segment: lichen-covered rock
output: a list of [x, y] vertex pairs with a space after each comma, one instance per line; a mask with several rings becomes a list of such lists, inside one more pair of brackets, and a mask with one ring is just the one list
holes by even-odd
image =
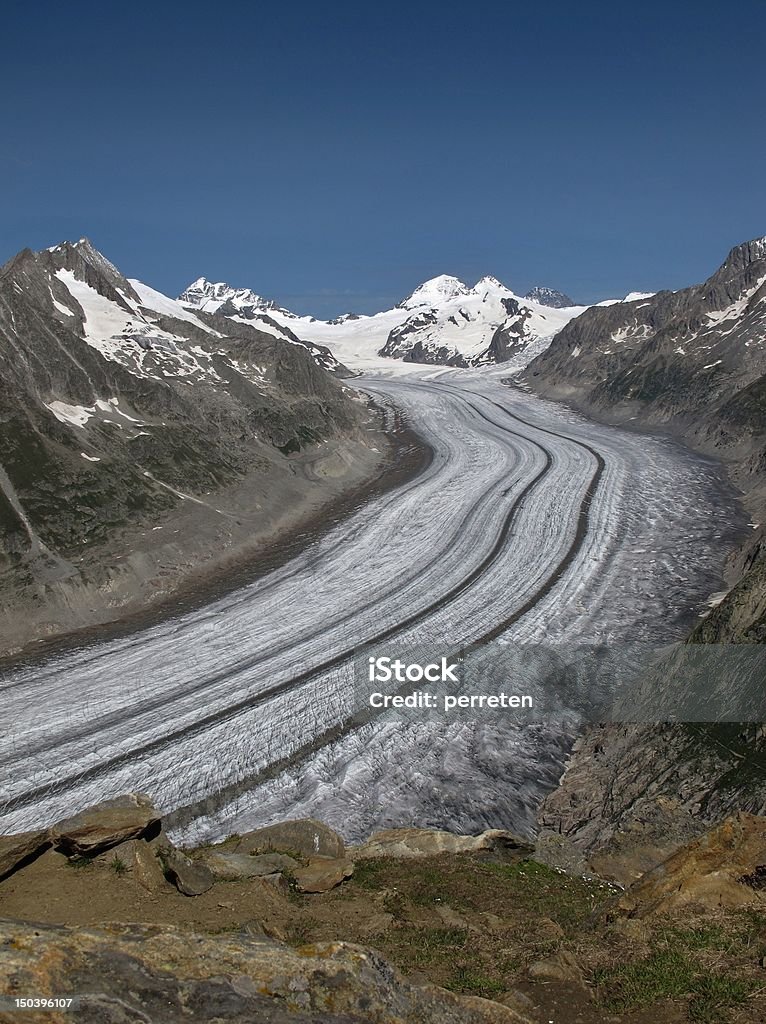
[[13, 997], [52, 992], [80, 993], [77, 1014], [33, 1011], [23, 1016], [31, 1024], [69, 1024], [73, 1019], [91, 1024], [122, 1024], [138, 1020], [177, 1024], [204, 1024], [217, 1018], [236, 1024], [395, 1024], [529, 1024], [525, 1014], [480, 998], [459, 996], [430, 985], [412, 985], [376, 953], [358, 946], [336, 942], [291, 949], [257, 935], [237, 934], [203, 935], [163, 926], [117, 925], [104, 929], [72, 929], [7, 921], [0, 923], [0, 989]]
[[308, 818], [284, 821], [243, 834], [235, 847], [235, 852], [244, 854], [279, 852], [306, 858], [318, 856], [333, 858], [343, 858], [345, 853], [345, 845], [342, 837], [328, 826], [317, 820]]
[[383, 857], [411, 858], [432, 856], [444, 853], [483, 853], [512, 858], [528, 856], [534, 852], [534, 846], [525, 839], [510, 832], [502, 830], [489, 830], [477, 836], [457, 835], [446, 831], [414, 828], [387, 829], [376, 833], [362, 845], [349, 849], [348, 854], [354, 860]]
[[70, 856], [94, 856], [122, 842], [151, 834], [152, 830], [160, 830], [160, 817], [149, 797], [144, 794], [130, 793], [104, 802], [57, 823], [50, 830], [50, 840], [58, 850]]
[[0, 836], [0, 879], [5, 877], [27, 862], [43, 852], [50, 846], [48, 830], [38, 830], [36, 831]]

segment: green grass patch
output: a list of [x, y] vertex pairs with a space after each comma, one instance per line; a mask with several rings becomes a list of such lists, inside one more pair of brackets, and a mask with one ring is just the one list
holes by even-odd
[[489, 864], [486, 869], [506, 884], [506, 891], [512, 893], [517, 906], [531, 916], [550, 918], [568, 933], [581, 929], [597, 909], [611, 898], [612, 891], [604, 885], [565, 875], [535, 861], [522, 861], [514, 864]]
[[67, 861], [68, 866], [75, 870], [84, 870], [92, 867], [93, 863], [92, 858], [86, 856], [76, 855], [68, 858]]
[[668, 929], [665, 934], [667, 941], [684, 949], [691, 950], [702, 950], [706, 949], [719, 950], [728, 950], [736, 940], [718, 924], [685, 929]]
[[498, 995], [506, 990], [507, 986], [497, 979], [482, 973], [467, 965], [459, 965], [445, 982], [445, 987], [457, 993], [480, 996], [484, 998], [491, 998]]
[[110, 861], [109, 865], [112, 871], [119, 876], [125, 875], [128, 871], [128, 864], [123, 859], [116, 855]]
[[386, 865], [385, 861], [381, 859], [365, 859], [354, 862], [354, 872], [352, 878], [352, 884], [360, 887], [373, 889], [380, 888], [380, 876]]
[[745, 1002], [755, 987], [752, 982], [723, 973], [709, 973], [694, 980], [692, 987], [692, 996], [689, 1006], [689, 1016], [692, 1021], [710, 1024], [726, 1019], [728, 1010]]
[[666, 932], [660, 946], [647, 958], [596, 971], [593, 978], [599, 989], [601, 1005], [612, 1012], [626, 1012], [650, 1006], [662, 1000], [687, 1000], [689, 1020], [706, 1024], [715, 1024], [728, 1020], [728, 1011], [746, 1000], [755, 986], [751, 981], [728, 972], [707, 970], [694, 954], [704, 950], [728, 950], [735, 940], [717, 925], [687, 929], [678, 929]]
[[594, 979], [601, 992], [601, 1003], [610, 1010], [622, 1012], [650, 1005], [662, 999], [681, 998], [689, 994], [696, 972], [695, 966], [684, 951], [677, 946], [673, 945], [657, 950], [646, 958], [595, 972]]

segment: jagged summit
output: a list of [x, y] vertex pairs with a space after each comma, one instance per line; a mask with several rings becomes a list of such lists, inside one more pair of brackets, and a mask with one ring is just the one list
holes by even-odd
[[735, 246], [730, 250], [724, 262], [716, 274], [721, 277], [726, 277], [731, 274], [736, 274], [754, 264], [758, 264], [766, 258], [766, 235], [745, 242]]
[[64, 241], [55, 246], [43, 250], [36, 255], [41, 265], [58, 276], [63, 272], [69, 272], [76, 280], [86, 284], [105, 297], [122, 305], [129, 299], [134, 302], [140, 302], [139, 296], [125, 276], [91, 242], [88, 238], [84, 237], [75, 242]]
[[569, 296], [557, 290], [544, 286], [535, 286], [525, 294], [524, 298], [535, 303], [552, 308], [565, 308], [577, 305]]
[[239, 309], [247, 307], [255, 309], [270, 310], [279, 308], [276, 302], [259, 295], [248, 288], [235, 288], [225, 282], [211, 282], [204, 277], [199, 277], [179, 295], [178, 300], [185, 305], [192, 306], [205, 312], [214, 313], [219, 311], [222, 306], [229, 305]]

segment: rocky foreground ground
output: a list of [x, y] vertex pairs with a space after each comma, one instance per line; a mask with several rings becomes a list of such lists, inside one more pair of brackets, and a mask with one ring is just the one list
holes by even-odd
[[[0, 838], [0, 1020], [111, 1022], [213, 1021], [333, 1024], [501, 1024], [717, 1021], [766, 1021], [766, 934], [762, 890], [766, 873], [766, 818], [740, 813], [684, 846], [625, 888], [590, 875], [569, 874], [551, 865], [551, 843], [542, 852], [510, 832], [492, 831], [473, 837], [420, 829], [390, 829], [351, 849], [329, 827], [311, 819], [284, 822], [193, 851], [176, 849], [149, 798], [131, 793], [39, 831]], [[30, 997], [75, 997], [72, 1009], [17, 1010], [15, 1000]]]

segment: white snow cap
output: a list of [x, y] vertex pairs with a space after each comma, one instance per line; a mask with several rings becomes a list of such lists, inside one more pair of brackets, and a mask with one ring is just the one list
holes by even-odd
[[488, 291], [501, 291], [508, 294], [511, 291], [496, 278], [490, 275], [486, 275], [479, 280], [471, 290], [472, 292], [477, 294], [484, 293]]
[[447, 300], [469, 294], [471, 290], [461, 281], [455, 277], [447, 275], [441, 275], [428, 280], [419, 286], [409, 297], [399, 304], [399, 308], [412, 309], [421, 306], [437, 306], [442, 304]]
[[179, 301], [185, 305], [195, 307], [208, 312], [214, 312], [228, 300], [238, 307], [252, 306], [265, 309], [271, 308], [275, 305], [273, 301], [264, 298], [248, 288], [235, 288], [224, 282], [210, 282], [204, 277], [199, 277], [179, 295]]

